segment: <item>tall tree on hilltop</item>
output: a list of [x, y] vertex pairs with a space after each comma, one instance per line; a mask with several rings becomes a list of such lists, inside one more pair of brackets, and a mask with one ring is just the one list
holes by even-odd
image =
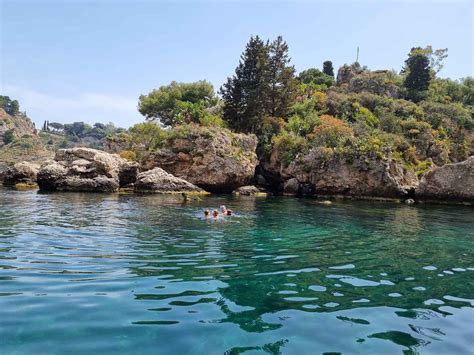
[[323, 73], [330, 76], [334, 78], [334, 70], [333, 65], [331, 61], [328, 60], [323, 62]]
[[266, 92], [265, 88], [268, 75], [266, 73], [269, 61], [268, 46], [259, 36], [254, 37], [252, 36], [248, 42], [233, 76], [228, 78], [226, 83], [221, 87], [220, 92], [224, 101], [224, 118], [229, 124], [231, 128], [242, 131], [256, 133], [258, 122], [263, 119], [265, 112]]
[[402, 73], [406, 75], [404, 82], [404, 86], [407, 90], [407, 98], [415, 102], [421, 101], [425, 95], [429, 87], [431, 76], [431, 72], [430, 59], [428, 53], [420, 47], [411, 48], [408, 59], [405, 62], [405, 66], [402, 70]]
[[257, 37], [251, 37], [243, 53], [233, 76], [228, 78], [226, 83], [220, 89], [224, 103], [224, 119], [228, 122], [230, 127], [244, 132], [259, 133], [261, 124], [265, 116], [271, 116], [287, 118], [296, 91], [295, 72], [294, 66], [289, 66], [288, 47], [281, 37], [270, 44]]
[[288, 117], [295, 96], [296, 90], [295, 70], [294, 66], [289, 65], [290, 61], [288, 54], [288, 46], [281, 36], [278, 36], [276, 40], [269, 45], [269, 60], [268, 81], [269, 91], [268, 89], [267, 114], [273, 117], [289, 118]]

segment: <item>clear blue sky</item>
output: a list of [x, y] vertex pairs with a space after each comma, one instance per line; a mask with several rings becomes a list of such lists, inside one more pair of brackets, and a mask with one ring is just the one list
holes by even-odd
[[360, 47], [360, 62], [372, 69], [391, 69], [400, 70], [411, 47], [431, 45], [435, 48], [449, 48], [448, 55], [441, 76], [456, 79], [474, 74], [473, 29], [474, 8], [471, 0], [429, 1], [418, 0], [392, 1], [180, 1], [45, 0], [0, 0], [1, 46], [0, 93], [19, 100], [22, 108], [38, 125], [45, 120], [64, 122], [85, 121], [90, 123], [111, 121], [124, 128], [143, 120], [136, 110], [138, 96], [173, 80], [186, 82], [205, 79], [213, 83], [217, 90], [227, 77], [233, 73], [241, 53], [250, 35], [257, 34], [266, 39], [282, 35], [289, 45], [292, 61], [298, 71], [311, 67], [321, 67], [323, 60], [332, 60], [335, 67], [355, 61], [356, 47]]

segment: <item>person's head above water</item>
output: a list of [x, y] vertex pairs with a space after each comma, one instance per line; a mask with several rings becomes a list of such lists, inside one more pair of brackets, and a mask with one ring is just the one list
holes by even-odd
[[231, 214], [232, 216], [232, 210], [228, 209], [226, 212], [226, 215], [230, 216]]
[[220, 208], [220, 209], [223, 214], [227, 214], [226, 213], [227, 210], [225, 205], [221, 205]]
[[218, 211], [217, 210], [213, 210], [212, 213], [213, 217], [218, 217]]
[[209, 210], [205, 210], [204, 212], [204, 216], [207, 217], [209, 216], [210, 212]]

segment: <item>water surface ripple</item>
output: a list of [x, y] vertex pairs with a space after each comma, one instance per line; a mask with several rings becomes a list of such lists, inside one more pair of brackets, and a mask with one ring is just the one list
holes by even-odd
[[[43, 194], [0, 189], [0, 353], [17, 354], [40, 353], [97, 353], [221, 354], [258, 353], [313, 354], [332, 353], [355, 354], [469, 354], [474, 348], [474, 209], [467, 207], [437, 206], [412, 207], [390, 203], [340, 202], [328, 206], [311, 199], [281, 198], [210, 197], [183, 205], [176, 196], [76, 194]], [[225, 203], [238, 213], [234, 216], [217, 222], [201, 220], [202, 209], [216, 207]]]

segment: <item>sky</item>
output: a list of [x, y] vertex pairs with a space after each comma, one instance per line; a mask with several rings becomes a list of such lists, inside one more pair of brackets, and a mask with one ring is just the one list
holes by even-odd
[[206, 79], [211, 82], [217, 90], [234, 71], [242, 51], [251, 35], [258, 35], [266, 39], [273, 39], [280, 35], [288, 42], [292, 63], [298, 71], [313, 67], [321, 68], [323, 60], [331, 60], [335, 68], [355, 61], [357, 48], [360, 48], [359, 62], [371, 69], [393, 69], [400, 71], [411, 47], [431, 45], [435, 48], [448, 48], [448, 56], [440, 76], [455, 79], [474, 75], [473, 32], [474, 2], [469, 0], [386, 0], [266, 1], [262, 0], [212, 1], [53, 0], [0, 0], [0, 94], [19, 100], [21, 108], [40, 127], [45, 120], [66, 123], [75, 121], [113, 123], [126, 128], [145, 119], [136, 111], [138, 96], [173, 81], [188, 82]]

